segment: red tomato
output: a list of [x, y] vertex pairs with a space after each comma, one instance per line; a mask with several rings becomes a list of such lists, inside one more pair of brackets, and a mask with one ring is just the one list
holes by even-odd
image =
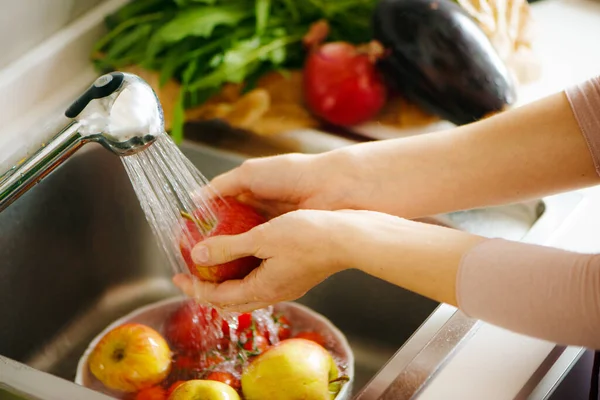
[[212, 366], [217, 365], [224, 361], [225, 361], [225, 357], [221, 354], [216, 352], [214, 352], [208, 355], [207, 355], [204, 361], [204, 368], [208, 368]]
[[244, 313], [238, 316], [238, 326], [237, 331], [240, 332], [244, 331], [251, 327], [253, 321], [252, 314], [250, 313]]
[[[251, 313], [243, 313], [238, 316], [238, 325], [236, 333], [240, 334], [239, 333], [244, 331], [252, 326], [253, 319]], [[222, 330], [225, 337], [229, 337], [230, 333], [230, 328], [227, 321], [223, 320], [222, 325]]]
[[278, 336], [279, 340], [283, 340], [287, 339], [291, 337], [291, 324], [289, 320], [284, 316], [280, 316], [275, 320], [278, 327]]
[[246, 339], [243, 343], [243, 348], [248, 351], [257, 352], [262, 352], [266, 350], [269, 346], [269, 342], [267, 338], [263, 335], [258, 333], [252, 335], [252, 331], [249, 331], [248, 335]]
[[236, 390], [239, 390], [241, 387], [240, 381], [236, 377], [230, 373], [226, 372], [214, 371], [207, 375], [205, 379], [208, 380], [220, 381], [230, 386]]
[[316, 332], [302, 332], [295, 335], [295, 338], [301, 338], [313, 341], [319, 344], [324, 347], [326, 346], [326, 342], [322, 335]]
[[162, 387], [158, 386], [154, 386], [140, 391], [135, 395], [135, 400], [167, 400], [167, 393]]

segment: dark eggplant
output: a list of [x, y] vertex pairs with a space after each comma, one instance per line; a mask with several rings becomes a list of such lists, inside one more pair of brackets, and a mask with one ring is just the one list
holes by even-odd
[[386, 48], [388, 54], [378, 65], [390, 85], [411, 101], [430, 112], [457, 125], [467, 124], [480, 119], [487, 115], [504, 109], [516, 102], [516, 87], [508, 69], [481, 28], [462, 7], [450, 0], [380, 0], [373, 16], [373, 37]]

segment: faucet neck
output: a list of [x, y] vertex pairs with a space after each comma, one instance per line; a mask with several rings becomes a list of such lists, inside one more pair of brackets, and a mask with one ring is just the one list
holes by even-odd
[[42, 145], [42, 147], [32, 155], [0, 176], [0, 213], [18, 198], [60, 165], [67, 159], [86, 142], [78, 132], [80, 125], [79, 121], [72, 121], [59, 132], [49, 143]]

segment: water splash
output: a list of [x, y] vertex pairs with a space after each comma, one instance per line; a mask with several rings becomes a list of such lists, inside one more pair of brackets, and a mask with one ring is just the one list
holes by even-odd
[[[136, 154], [121, 158], [125, 169], [133, 185], [136, 194], [154, 235], [174, 273], [187, 273], [188, 269], [180, 251], [180, 241], [185, 238], [189, 241], [193, 241], [191, 233], [182, 215], [201, 215], [206, 221], [216, 221], [216, 216], [210, 204], [210, 198], [218, 196], [211, 188], [208, 181], [196, 167], [185, 156], [168, 135], [164, 134], [159, 136], [154, 144], [147, 149]], [[195, 221], [197, 231], [202, 237], [206, 237], [205, 228]]]
[[[187, 242], [195, 243], [193, 236], [205, 238], [207, 228], [198, 221], [205, 221], [214, 227], [218, 222], [215, 213], [211, 206], [211, 199], [220, 196], [210, 186], [209, 182], [182, 152], [169, 136], [165, 134], [159, 136], [154, 144], [143, 151], [133, 155], [122, 157], [122, 161], [150, 227], [166, 259], [174, 273], [190, 273], [187, 265], [181, 254], [180, 245]], [[229, 335], [226, 348], [220, 349], [226, 357], [233, 359], [231, 364], [238, 371], [248, 360], [238, 358], [244, 337], [239, 336], [247, 334], [238, 330], [239, 313], [228, 313], [212, 308], [201, 307], [206, 318], [199, 318], [196, 325], [189, 333], [201, 339], [201, 344], [205, 347], [212, 343], [217, 343], [224, 338], [221, 328], [223, 320], [228, 326]], [[270, 344], [275, 344], [279, 341], [278, 330], [273, 318], [273, 306], [252, 312], [255, 331], [263, 332]], [[189, 223], [183, 215], [197, 216], [191, 220], [195, 224], [197, 231], [191, 233]]]

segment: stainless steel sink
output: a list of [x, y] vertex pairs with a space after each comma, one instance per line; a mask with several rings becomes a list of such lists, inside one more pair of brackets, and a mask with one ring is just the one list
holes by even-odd
[[[110, 322], [141, 305], [179, 294], [170, 281], [171, 272], [158, 249], [119, 158], [96, 145], [89, 145], [20, 199], [0, 215], [0, 355], [72, 382], [78, 360], [90, 340]], [[300, 301], [326, 316], [346, 334], [356, 355], [355, 393], [359, 392], [434, 313], [440, 311], [438, 303], [356, 271], [347, 271], [332, 277], [309, 292]], [[544, 201], [509, 207], [524, 209], [533, 216], [530, 222], [505, 225], [503, 232], [483, 214], [439, 216], [441, 222], [477, 231], [488, 236], [523, 237], [552, 231], [563, 218], [560, 213], [549, 219], [539, 218], [549, 211]], [[186, 143], [181, 148], [196, 166], [209, 178], [234, 167], [243, 161], [243, 157], [196, 144]], [[509, 222], [515, 215], [496, 208], [494, 216]], [[454, 315], [443, 308], [444, 319], [439, 327]], [[543, 220], [542, 229], [532, 225]]]

